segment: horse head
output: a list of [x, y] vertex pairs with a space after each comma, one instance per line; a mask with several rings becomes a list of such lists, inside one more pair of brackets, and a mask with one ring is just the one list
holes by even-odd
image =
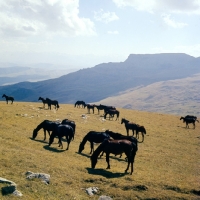
[[33, 132], [32, 138], [35, 139], [38, 133], [36, 129], [34, 129]]
[[84, 145], [81, 143], [80, 143], [78, 152], [81, 153], [84, 149]]

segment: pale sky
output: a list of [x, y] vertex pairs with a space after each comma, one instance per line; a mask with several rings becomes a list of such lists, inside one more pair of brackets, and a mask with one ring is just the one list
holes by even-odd
[[39, 63], [49, 63], [63, 65], [70, 68], [74, 67], [79, 68], [93, 67], [98, 64], [108, 62], [122, 62], [131, 54], [177, 53], [185, 53], [195, 57], [200, 57], [200, 0], [0, 0], [0, 62], [5, 62], [29, 65]]

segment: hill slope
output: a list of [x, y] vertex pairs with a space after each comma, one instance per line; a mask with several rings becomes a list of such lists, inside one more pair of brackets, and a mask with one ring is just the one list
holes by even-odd
[[168, 113], [182, 115], [192, 114], [195, 115], [200, 116], [200, 87], [199, 89], [200, 81], [200, 74], [195, 75], [187, 78], [165, 81], [154, 83], [144, 87], [133, 88], [118, 95], [110, 97], [95, 103], [97, 104], [112, 105], [117, 107], [126, 108], [137, 110], [144, 110], [154, 112]]
[[[191, 128], [186, 129], [184, 123], [180, 121], [178, 116], [140, 111], [123, 109], [118, 108], [120, 112], [120, 118], [124, 117], [132, 121], [145, 126], [147, 133], [143, 143], [139, 143], [134, 165], [134, 171], [133, 175], [123, 173], [127, 166], [124, 153], [120, 159], [119, 156], [110, 155], [110, 161], [111, 169], [106, 169], [106, 157], [99, 158], [95, 169], [91, 169], [90, 154], [90, 145], [88, 141], [85, 145], [85, 148], [81, 154], [77, 153], [80, 143], [85, 135], [91, 130], [98, 131], [103, 131], [108, 129], [126, 135], [124, 124], [114, 120], [103, 120], [96, 110], [94, 114], [88, 114], [86, 109], [74, 108], [74, 105], [66, 104], [61, 104], [59, 110], [49, 110], [41, 108], [42, 103], [18, 102], [12, 105], [0, 102], [0, 128], [1, 177], [13, 181], [17, 184], [17, 188], [23, 195], [20, 199], [25, 200], [46, 199], [50, 200], [71, 199], [81, 200], [94, 199], [99, 199], [99, 195], [106, 195], [116, 199], [153, 199], [157, 200], [176, 199], [194, 200], [199, 199], [200, 191], [200, 179], [198, 158], [200, 149], [199, 142], [200, 124], [196, 122], [196, 129]], [[32, 138], [33, 129], [45, 119], [52, 120], [64, 119], [67, 118], [76, 121], [76, 131], [74, 140], [70, 144], [69, 151], [65, 150], [67, 141], [63, 140], [63, 149], [58, 148], [57, 138], [49, 148], [48, 143], [49, 135], [44, 142], [44, 134], [42, 128], [34, 141]], [[50, 184], [46, 185], [39, 179], [26, 179], [25, 172], [30, 171], [37, 173], [46, 173], [50, 175]], [[99, 192], [91, 198], [84, 190], [89, 187], [99, 187]], [[13, 195], [2, 195], [0, 192], [0, 200], [13, 200], [17, 198]], [[0, 187], [3, 188], [8, 185], [0, 183]], [[96, 149], [99, 144], [95, 144]]]

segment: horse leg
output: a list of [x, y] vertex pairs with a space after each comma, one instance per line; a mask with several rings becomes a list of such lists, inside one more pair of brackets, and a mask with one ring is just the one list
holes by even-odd
[[129, 136], [129, 129], [127, 127], [126, 132], [127, 130], [127, 136]]
[[44, 142], [46, 139], [46, 130], [44, 128]]
[[128, 155], [127, 158], [128, 158], [128, 162], [127, 167], [125, 171], [126, 174], [128, 170], [130, 165], [130, 155]]
[[69, 139], [66, 135], [67, 145], [66, 151], [67, 150], [69, 149], [70, 140], [71, 142], [70, 137]]
[[60, 146], [62, 150], [63, 149], [63, 145], [61, 139], [61, 137], [59, 137], [59, 148]]
[[106, 169], [110, 169], [109, 157], [109, 153], [106, 153], [106, 157], [107, 167]]
[[103, 156], [104, 152], [103, 150], [100, 156], [100, 158]]
[[94, 146], [93, 142], [90, 142], [90, 146], [91, 148], [90, 155], [93, 151], [94, 153]]

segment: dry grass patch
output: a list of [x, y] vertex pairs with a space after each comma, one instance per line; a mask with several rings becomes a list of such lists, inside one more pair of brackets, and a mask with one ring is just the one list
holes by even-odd
[[[196, 199], [200, 198], [199, 154], [200, 124], [196, 123], [196, 129], [185, 129], [185, 124], [179, 120], [180, 116], [162, 114], [122, 109], [118, 109], [120, 112], [120, 119], [124, 117], [145, 127], [147, 131], [144, 142], [139, 144], [139, 149], [136, 156], [133, 175], [124, 174], [127, 164], [124, 159], [125, 155], [121, 158], [111, 155], [110, 161], [111, 169], [106, 171], [106, 165], [105, 156], [99, 159], [95, 169], [91, 169], [90, 156], [90, 144], [87, 142], [81, 155], [77, 153], [79, 145], [85, 135], [91, 130], [100, 131], [109, 129], [126, 135], [125, 127], [119, 121], [104, 121], [97, 113], [97, 109], [94, 114], [88, 114], [86, 109], [74, 108], [74, 105], [61, 104], [59, 111], [42, 109], [42, 103], [15, 102], [11, 105], [1, 101], [0, 106], [0, 154], [1, 162], [0, 171], [1, 177], [14, 181], [17, 185], [17, 189], [23, 193], [22, 199], [43, 199], [47, 200], [62, 199], [91, 199], [85, 192], [86, 188], [95, 186], [99, 188], [99, 192], [92, 199], [98, 199], [100, 195], [106, 195], [118, 200], [121, 199]], [[75, 121], [77, 126], [75, 138], [71, 143], [68, 151], [65, 150], [67, 142], [63, 141], [64, 150], [58, 147], [57, 140], [49, 147], [48, 142], [49, 136], [47, 136], [47, 141], [43, 141], [44, 135], [42, 130], [40, 130], [35, 140], [31, 140], [33, 129], [41, 122], [45, 119], [54, 120], [61, 120], [67, 118]], [[28, 171], [51, 174], [50, 185], [46, 185], [38, 179], [27, 180], [25, 174]], [[4, 195], [0, 194], [0, 199], [17, 199], [12, 195]], [[86, 118], [82, 118], [82, 114], [86, 114]], [[0, 184], [2, 189], [6, 184]]]

